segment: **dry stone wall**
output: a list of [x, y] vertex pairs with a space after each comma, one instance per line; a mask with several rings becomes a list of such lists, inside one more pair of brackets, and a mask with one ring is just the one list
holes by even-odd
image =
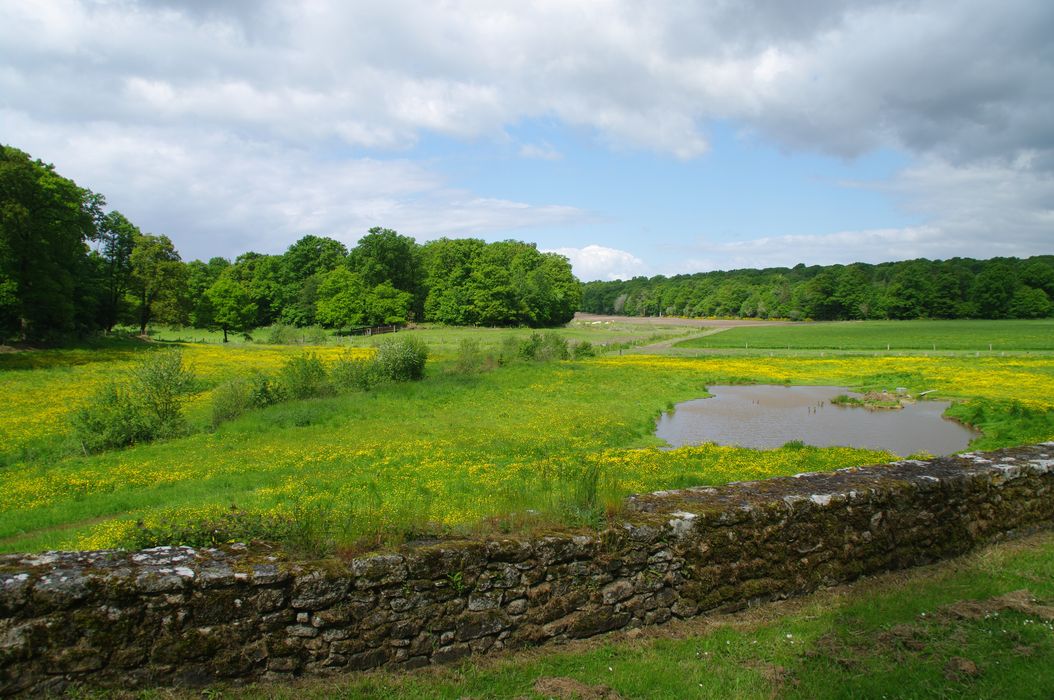
[[412, 544], [395, 551], [343, 561], [300, 562], [259, 548], [200, 549], [165, 547], [137, 552], [54, 552], [0, 557], [0, 695], [57, 691], [74, 682], [100, 686], [198, 685], [219, 680], [274, 678], [385, 667], [410, 669], [501, 649], [564, 641], [803, 593], [870, 573], [916, 565], [963, 553], [981, 542], [1054, 523], [1054, 443], [992, 452], [878, 466], [631, 497], [621, 523], [601, 532], [562, 532], [538, 537]]

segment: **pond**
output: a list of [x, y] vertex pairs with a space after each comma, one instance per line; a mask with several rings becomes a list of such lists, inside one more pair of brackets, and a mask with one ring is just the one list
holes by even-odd
[[711, 442], [719, 444], [766, 449], [779, 447], [796, 439], [813, 446], [848, 446], [888, 450], [902, 456], [923, 452], [935, 455], [946, 455], [965, 449], [977, 433], [956, 422], [941, 417], [950, 402], [921, 400], [896, 410], [870, 410], [864, 407], [832, 405], [831, 399], [841, 394], [859, 396], [842, 387], [825, 386], [717, 385], [707, 388], [713, 397], [683, 402], [660, 417], [655, 434], [673, 447]]

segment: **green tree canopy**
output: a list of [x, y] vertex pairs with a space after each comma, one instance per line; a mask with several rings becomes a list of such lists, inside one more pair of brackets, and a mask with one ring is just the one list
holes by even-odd
[[256, 317], [256, 305], [245, 285], [229, 274], [221, 274], [205, 292], [211, 307], [212, 317], [210, 326], [222, 329], [224, 336], [224, 343], [228, 342], [228, 331], [247, 331], [252, 328]]
[[145, 334], [148, 324], [158, 316], [176, 316], [181, 294], [186, 289], [187, 271], [170, 239], [163, 235], [139, 234], [136, 238], [130, 258], [131, 264], [130, 291], [137, 305], [136, 315], [141, 334]]
[[319, 323], [331, 328], [345, 328], [366, 325], [369, 314], [367, 308], [366, 298], [367, 288], [361, 276], [344, 267], [338, 267], [321, 277], [318, 288], [316, 317]]
[[94, 316], [95, 309], [85, 309], [97, 300], [96, 289], [90, 289], [93, 270], [88, 260], [87, 241], [95, 237], [103, 199], [55, 172], [53, 166], [31, 160], [27, 154], [9, 146], [0, 146], [0, 330], [23, 339], [41, 339], [74, 332], [78, 319]]
[[141, 235], [140, 230], [118, 211], [111, 211], [103, 216], [98, 223], [96, 256], [103, 280], [103, 289], [99, 312], [100, 325], [107, 331], [111, 330], [121, 317], [126, 301], [126, 295], [131, 285], [133, 272], [131, 259], [137, 236]]

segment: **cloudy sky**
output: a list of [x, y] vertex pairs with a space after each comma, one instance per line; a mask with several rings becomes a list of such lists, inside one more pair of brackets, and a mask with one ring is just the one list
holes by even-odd
[[329, 235], [351, 245], [372, 226], [386, 226], [424, 241], [442, 236], [529, 240], [568, 256], [582, 280], [761, 266], [1054, 253], [1054, 3], [1049, 0], [730, 1], [536, 0], [529, 3], [493, 1], [216, 0], [154, 1], [0, 0], [0, 142], [19, 147], [95, 191], [147, 232], [168, 234], [186, 259], [281, 251], [304, 234]]

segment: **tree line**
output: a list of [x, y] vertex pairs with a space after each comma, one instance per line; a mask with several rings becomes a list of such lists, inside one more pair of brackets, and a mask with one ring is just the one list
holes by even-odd
[[373, 228], [351, 249], [331, 238], [306, 235], [277, 256], [246, 251], [232, 261], [221, 257], [185, 262], [168, 236], [145, 233], [118, 211], [106, 211], [105, 198], [58, 174], [54, 168], [11, 146], [0, 146], [0, 338], [28, 341], [53, 340], [111, 330], [119, 324], [134, 324], [142, 334], [154, 322], [224, 330], [224, 334], [282, 323], [297, 326], [319, 325], [337, 329], [421, 321], [461, 325], [549, 327], [569, 322], [581, 302], [581, 287], [565, 257], [540, 251], [532, 244], [512, 240], [489, 243], [476, 239], [439, 239], [423, 245], [390, 229]]
[[682, 316], [840, 320], [871, 319], [1040, 318], [1054, 315], [1054, 256], [1046, 255], [1021, 259], [1015, 258], [927, 260], [921, 259], [890, 263], [811, 266], [800, 264], [792, 268], [745, 269], [672, 276], [639, 277], [626, 281], [588, 282], [583, 287], [583, 310], [594, 313], [639, 316]]

